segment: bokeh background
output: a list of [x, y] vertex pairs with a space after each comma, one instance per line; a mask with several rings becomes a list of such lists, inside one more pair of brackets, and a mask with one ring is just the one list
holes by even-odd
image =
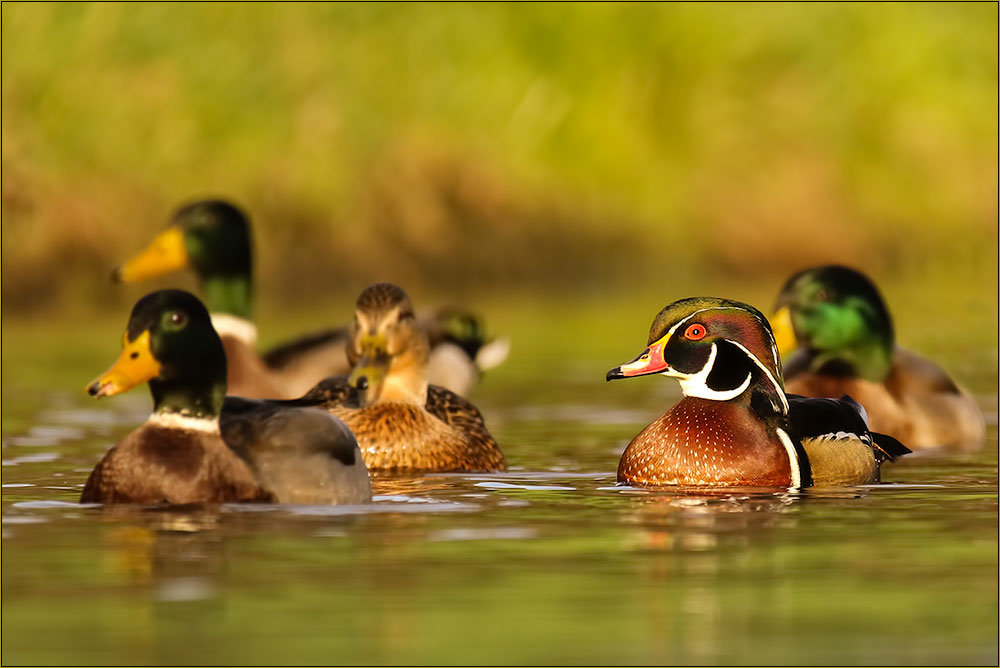
[[[344, 4], [2, 3], [2, 286], [3, 662], [40, 665], [357, 664], [550, 664], [997, 665], [998, 3]], [[202, 196], [229, 197], [250, 213], [256, 226], [259, 347], [349, 320], [356, 295], [373, 280], [396, 280], [410, 292], [417, 309], [452, 302], [480, 311], [490, 332], [511, 339], [509, 359], [485, 374], [471, 396], [515, 469], [494, 486], [475, 477], [428, 476], [362, 515], [227, 512], [203, 531], [158, 512], [120, 519], [76, 506], [80, 485], [103, 452], [149, 414], [146, 390], [94, 403], [83, 387], [119, 355], [122, 330], [134, 300], [156, 287], [197, 287], [187, 272], [132, 286], [110, 283], [111, 268], [146, 245], [180, 203]], [[888, 298], [900, 343], [937, 361], [977, 398], [989, 426], [983, 451], [962, 457], [909, 457], [887, 469], [885, 487], [705, 500], [614, 487], [614, 470], [625, 443], [680, 396], [677, 384], [659, 377], [605, 384], [606, 370], [639, 354], [655, 312], [676, 298], [712, 293], [768, 308], [790, 271], [824, 262], [846, 262], [871, 274]]]
[[394, 280], [428, 300], [501, 299], [506, 295], [586, 296], [644, 290], [665, 295], [641, 315], [703, 286], [765, 285], [772, 296], [787, 273], [812, 263], [846, 261], [884, 280], [949, 283], [941, 292], [972, 295], [995, 321], [997, 284], [998, 10], [996, 3], [844, 4], [55, 4], [3, 3], [2, 306], [6, 318], [123, 313], [140, 293], [184, 278], [126, 290], [108, 283], [109, 269], [145, 245], [180, 203], [206, 194], [231, 198], [248, 209], [256, 225], [259, 295], [265, 311], [350, 301], [370, 281]]

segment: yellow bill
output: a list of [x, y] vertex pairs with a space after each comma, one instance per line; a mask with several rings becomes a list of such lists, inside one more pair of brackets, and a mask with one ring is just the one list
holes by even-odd
[[361, 339], [361, 352], [348, 378], [349, 384], [361, 392], [365, 403], [376, 398], [388, 372], [390, 361], [385, 337], [380, 335], [368, 335]]
[[86, 391], [92, 396], [97, 397], [112, 396], [127, 391], [135, 386], [159, 375], [161, 368], [160, 363], [153, 357], [150, 346], [150, 332], [146, 330], [130, 343], [127, 339], [127, 334], [123, 336], [123, 351], [114, 365], [87, 386]]
[[783, 356], [795, 350], [798, 346], [792, 321], [789, 308], [786, 306], [781, 308], [771, 317], [770, 322], [779, 353]]
[[147, 248], [116, 269], [113, 275], [114, 279], [123, 282], [134, 282], [156, 277], [166, 273], [187, 267], [190, 262], [184, 241], [184, 231], [178, 226], [171, 226], [156, 237]]

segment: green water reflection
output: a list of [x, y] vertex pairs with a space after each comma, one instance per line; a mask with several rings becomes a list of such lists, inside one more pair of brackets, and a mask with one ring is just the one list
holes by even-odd
[[[509, 363], [487, 378], [475, 396], [514, 469], [501, 475], [443, 475], [377, 482], [377, 502], [369, 508], [226, 507], [193, 513], [125, 511], [110, 513], [74, 504], [83, 480], [106, 447], [144, 418], [149, 399], [141, 392], [97, 404], [82, 396], [82, 383], [106, 364], [107, 350], [75, 350], [55, 333], [33, 334], [60, 362], [56, 369], [41, 359], [3, 359], [3, 663], [8, 664], [517, 664], [521, 663], [950, 664], [997, 663], [997, 453], [995, 349], [985, 348], [966, 364], [979, 374], [962, 379], [977, 392], [990, 424], [985, 449], [973, 455], [912, 456], [886, 470], [884, 486], [789, 493], [771, 490], [646, 492], [613, 485], [618, 454], [632, 435], [677, 396], [675, 385], [662, 380], [606, 386], [599, 372], [632, 350], [643, 329], [621, 342], [606, 322], [587, 341], [545, 341], [522, 335]], [[4, 345], [17, 343], [18, 330], [7, 330]], [[118, 323], [104, 348], [114, 349]], [[570, 321], [561, 331], [581, 331]]]

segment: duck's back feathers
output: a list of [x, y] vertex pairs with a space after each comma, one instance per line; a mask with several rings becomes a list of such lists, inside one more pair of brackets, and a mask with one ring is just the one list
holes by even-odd
[[322, 380], [313, 387], [300, 398], [291, 402], [302, 405], [320, 405], [328, 409], [335, 406], [343, 405], [354, 408], [359, 407], [357, 391], [348, 382], [347, 376], [334, 376]]
[[425, 406], [389, 402], [360, 407], [356, 390], [348, 383], [347, 376], [324, 379], [300, 399], [285, 403], [320, 406], [342, 419], [357, 436], [365, 460], [370, 468], [387, 470], [484, 471], [505, 470], [506, 463], [497, 443], [487, 429], [479, 411], [471, 402], [443, 387], [428, 385]]
[[838, 399], [826, 398], [810, 398], [788, 394], [789, 408], [788, 418], [791, 433], [799, 439], [808, 457], [814, 485], [843, 485], [872, 483], [879, 481], [879, 468], [882, 462], [907, 454], [910, 450], [894, 439], [880, 434], [874, 434], [869, 430], [865, 409], [850, 396], [845, 395]]
[[[496, 448], [496, 443], [486, 427], [480, 411], [470, 401], [446, 388], [435, 385], [428, 385], [425, 408], [432, 416], [450, 426], [459, 430], [472, 439]], [[358, 408], [357, 393], [344, 376], [324, 379], [297, 401], [304, 405], [322, 405], [327, 408], [336, 407]]]
[[80, 499], [82, 503], [190, 504], [195, 503], [262, 502], [272, 501], [274, 497], [258, 483], [249, 467], [227, 447], [218, 433], [162, 426], [148, 422], [131, 433], [109, 451], [88, 478]]
[[964, 451], [972, 451], [981, 448], [985, 434], [985, 419], [975, 399], [967, 393], [937, 364], [910, 351], [897, 347], [890, 373], [885, 382], [886, 389], [895, 400], [899, 408], [908, 418], [908, 430], [899, 432], [883, 428], [873, 420], [873, 428], [891, 433], [914, 447], [942, 446]]
[[916, 449], [946, 447], [964, 450], [974, 450], [981, 446], [985, 429], [984, 419], [974, 399], [966, 393], [936, 363], [897, 346], [894, 352], [893, 362], [888, 376], [882, 384], [855, 377], [811, 373], [796, 361], [806, 358], [796, 353], [786, 368], [786, 389], [790, 392], [816, 397], [849, 394], [866, 407], [871, 429], [875, 432], [889, 434]]
[[322, 410], [267, 401], [257, 401], [234, 397], [227, 397], [220, 422], [223, 438], [232, 449], [251, 465], [264, 487], [271, 491], [279, 502], [306, 504], [347, 504], [368, 502], [371, 498], [371, 483], [355, 437], [342, 421]]
[[474, 388], [480, 377], [480, 371], [467, 354], [461, 347], [452, 342], [444, 341], [434, 346], [430, 352], [428, 360], [427, 373], [428, 379], [434, 382], [462, 395], [466, 395]]
[[254, 350], [244, 341], [234, 336], [220, 335], [227, 360], [227, 393], [241, 397], [254, 398], [278, 398], [290, 396], [280, 378], [265, 366]]
[[263, 359], [273, 375], [279, 379], [286, 391], [286, 397], [298, 397], [312, 388], [319, 379], [346, 374], [350, 369], [347, 356], [347, 329], [342, 328], [320, 332], [302, 337], [274, 348], [264, 354]]
[[446, 388], [435, 385], [428, 385], [426, 408], [428, 412], [440, 420], [462, 432], [466, 437], [474, 454], [474, 459], [479, 462], [478, 467], [487, 470], [501, 470], [506, 468], [505, 460], [498, 445], [488, 430], [480, 412], [470, 401]]
[[845, 433], [870, 440], [868, 424], [864, 408], [850, 396], [845, 395], [838, 399], [828, 398], [813, 398], [789, 394], [787, 398], [789, 403], [788, 420], [792, 432], [800, 438], [821, 438], [833, 436], [839, 433]]

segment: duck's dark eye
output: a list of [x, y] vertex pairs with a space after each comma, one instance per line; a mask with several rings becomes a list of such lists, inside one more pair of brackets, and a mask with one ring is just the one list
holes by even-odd
[[188, 321], [187, 315], [181, 311], [170, 311], [166, 317], [166, 324], [168, 329], [177, 330], [184, 328]]
[[706, 328], [701, 324], [692, 324], [685, 329], [684, 336], [688, 339], [694, 341], [701, 340], [706, 334]]
[[817, 292], [816, 297], [817, 301], [829, 301], [832, 299], [833, 295], [831, 291], [825, 288], [823, 288]]

